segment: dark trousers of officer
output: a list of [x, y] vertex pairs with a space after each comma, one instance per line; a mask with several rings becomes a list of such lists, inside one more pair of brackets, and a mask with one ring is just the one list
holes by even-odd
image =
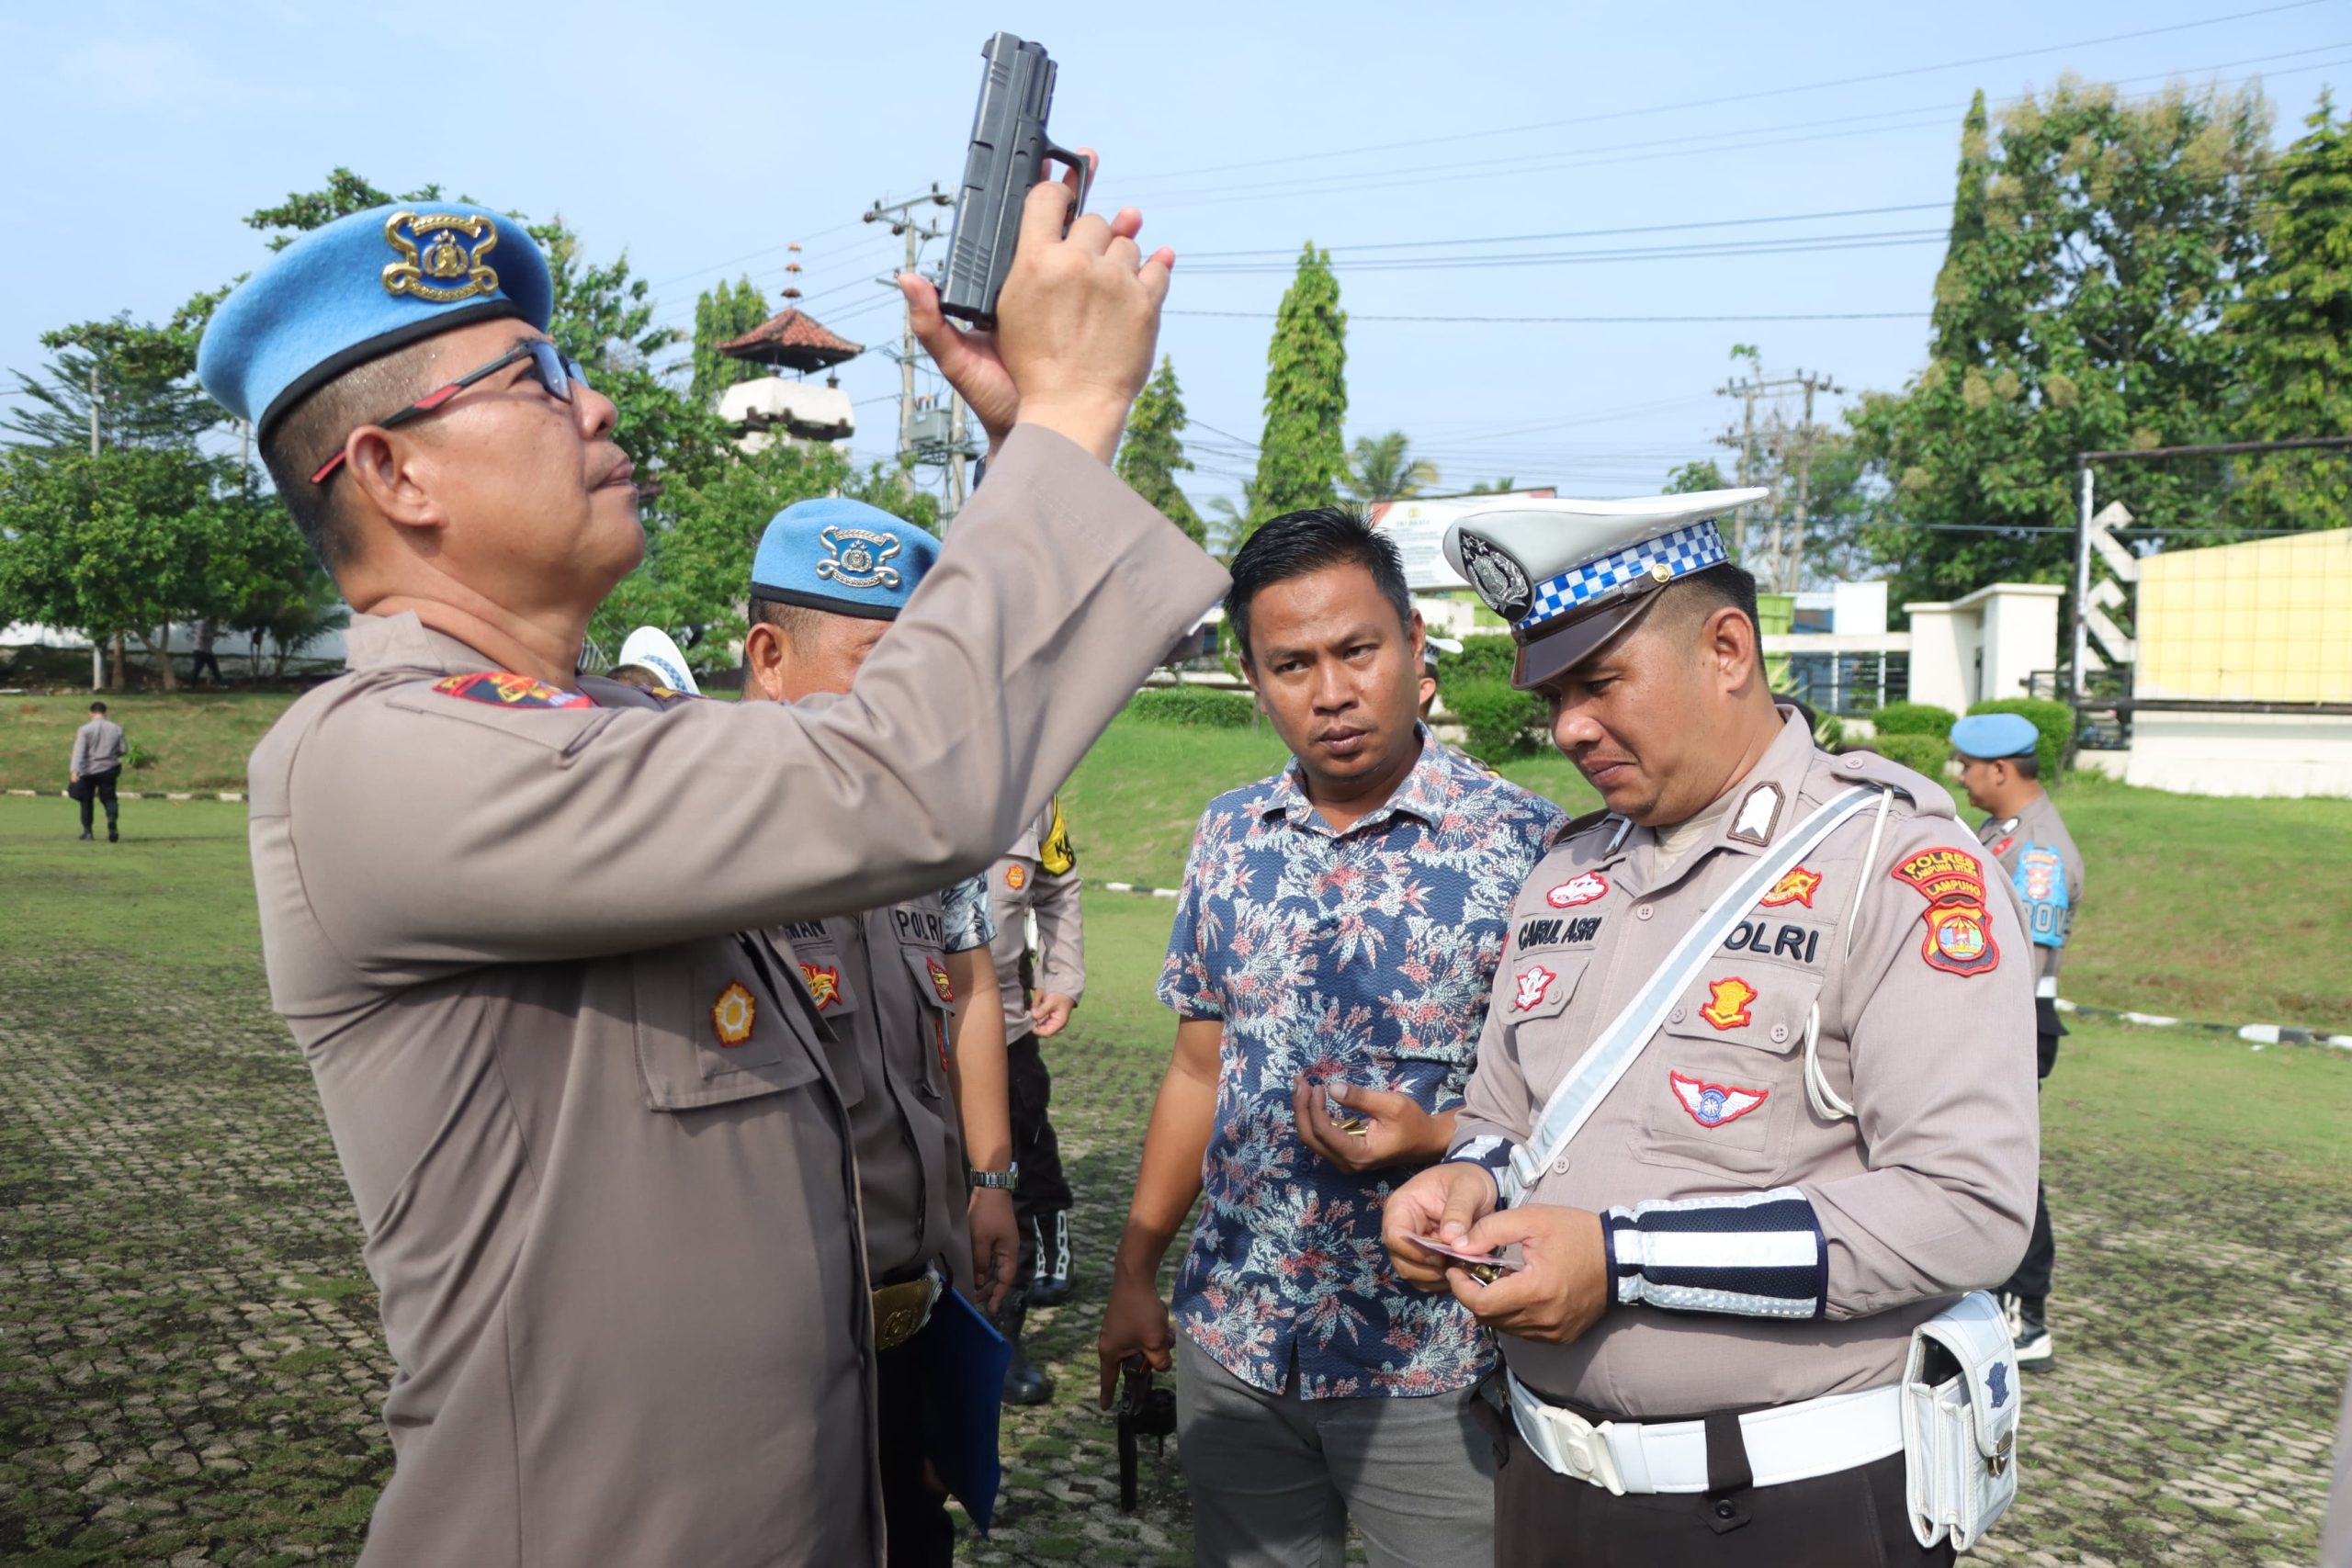
[[1007, 1045], [1009, 1106], [1013, 1154], [1020, 1171], [1013, 1196], [1020, 1247], [1016, 1285], [1025, 1284], [1034, 1276], [1042, 1220], [1049, 1230], [1053, 1217], [1069, 1210], [1073, 1199], [1061, 1164], [1057, 1135], [1049, 1119], [1051, 1078], [1037, 1039], [1026, 1032]]
[[924, 1472], [928, 1449], [920, 1370], [913, 1341], [877, 1353], [876, 1364], [879, 1467], [888, 1539], [888, 1568], [941, 1568], [952, 1562], [955, 1529], [945, 1507], [945, 1496], [931, 1485]]
[[116, 831], [119, 815], [117, 790], [120, 769], [117, 768], [86, 773], [69, 785], [68, 795], [79, 803], [81, 826], [84, 832], [91, 832], [94, 821], [94, 802], [102, 802], [109, 832]]
[[208, 666], [214, 682], [220, 683], [224, 679], [216, 655], [211, 649], [198, 649], [192, 655], [189, 679], [191, 685], [201, 680]]
[[[2054, 1258], [2054, 1245], [2044, 1187], [2038, 1179], [2036, 1211], [2028, 1247], [2015, 1273], [2001, 1288], [2002, 1293], [2034, 1298], [2047, 1297], [2051, 1292]], [[2064, 1027], [2050, 998], [2037, 998], [2039, 1027], [2037, 1045], [2039, 1076], [2046, 1080], [2053, 1066]]]
[[1704, 1495], [1611, 1495], [1605, 1488], [1552, 1472], [1525, 1444], [1510, 1417], [1482, 1398], [1476, 1408], [1497, 1444], [1495, 1562], [1498, 1568], [1544, 1568], [1556, 1563], [1589, 1568], [1908, 1568], [1951, 1564], [1955, 1554], [1949, 1541], [1923, 1550], [1911, 1532], [1905, 1498], [1905, 1459], [1900, 1454], [1845, 1472], [1761, 1488], [1746, 1484], [1746, 1455], [1725, 1461], [1714, 1430], [1709, 1431], [1710, 1478], [1735, 1483]]

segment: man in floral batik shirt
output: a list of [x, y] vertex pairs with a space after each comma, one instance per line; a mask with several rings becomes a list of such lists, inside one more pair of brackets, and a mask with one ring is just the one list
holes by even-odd
[[[1340, 1564], [1351, 1519], [1374, 1565], [1486, 1564], [1491, 1561], [1491, 1444], [1469, 1416], [1492, 1351], [1472, 1317], [1450, 1298], [1421, 1294], [1394, 1276], [1381, 1241], [1382, 1207], [1392, 1187], [1443, 1156], [1471, 1067], [1512, 899], [1564, 814], [1438, 742], [1416, 718], [1424, 636], [1392, 543], [1351, 512], [1334, 508], [1289, 514], [1261, 526], [1237, 556], [1227, 609], [1253, 691], [1295, 759], [1281, 773], [1213, 800], [1197, 828], [1158, 995], [1181, 1019], [1174, 1056], [1156, 1102], [1100, 1342], [1103, 1399], [1128, 1357], [1178, 1369], [1180, 1447], [1202, 1564]], [[1204, 1189], [1207, 1199], [1169, 1313], [1155, 1276], [1176, 1231]]]

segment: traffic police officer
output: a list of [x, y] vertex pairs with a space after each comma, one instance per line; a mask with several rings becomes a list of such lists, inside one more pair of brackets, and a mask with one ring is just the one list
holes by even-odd
[[643, 690], [678, 694], [689, 696], [700, 696], [699, 687], [682, 651], [663, 629], [650, 626], [640, 626], [628, 634], [607, 677]]
[[1074, 191], [1042, 184], [1030, 198], [994, 336], [974, 344], [943, 326], [928, 284], [904, 282], [925, 344], [981, 416], [996, 457], [933, 577], [846, 697], [817, 709], [656, 698], [572, 672], [591, 615], [644, 550], [629, 464], [611, 437], [616, 412], [548, 338], [548, 265], [519, 222], [461, 202], [385, 207], [332, 221], [271, 258], [220, 306], [198, 353], [206, 388], [254, 428], [282, 498], [353, 605], [348, 673], [298, 700], [251, 759], [249, 808], [262, 936], [273, 998], [311, 1066], [356, 1203], [396, 1376], [384, 1410], [397, 1462], [374, 1510], [364, 1563], [874, 1564], [883, 1549], [873, 1410], [874, 1335], [843, 1091], [784, 923], [903, 898], [981, 868], [1039, 807], [1159, 655], [1224, 589], [1224, 574], [1107, 468], [1129, 398], [1148, 371], [1167, 258], [1136, 253], [1134, 214], [1067, 220]]
[[[925, 1483], [924, 1394], [917, 1340], [950, 1287], [986, 1311], [1011, 1288], [1015, 1239], [1011, 1188], [1015, 1179], [1005, 1100], [1005, 1055], [994, 992], [959, 994], [951, 965], [976, 972], [996, 930], [980, 876], [957, 887], [958, 919], [948, 920], [942, 894], [930, 892], [881, 908], [784, 927], [820, 1014], [849, 1048], [835, 1062], [855, 1145], [869, 1281], [874, 1286], [881, 1475], [893, 1568], [951, 1562], [954, 1530], [939, 1495]], [[794, 703], [844, 694], [933, 564], [939, 547], [932, 534], [861, 502], [839, 498], [799, 502], [779, 513], [763, 533], [752, 569], [746, 696]], [[950, 1026], [977, 1007], [989, 1011], [980, 1041]], [[978, 1154], [967, 1181], [967, 1141]]]
[[1027, 1307], [1057, 1305], [1073, 1289], [1069, 1216], [1071, 1197], [1050, 1119], [1051, 1077], [1040, 1044], [1064, 1028], [1085, 989], [1080, 879], [1067, 821], [1057, 796], [993, 866], [988, 877], [996, 933], [991, 945], [996, 982], [1002, 1001], [1013, 1152], [1021, 1172], [1014, 1194], [1020, 1248], [1015, 1288], [1001, 1324], [1013, 1348], [1003, 1388], [1006, 1402], [1025, 1406], [1050, 1400], [1053, 1382], [1028, 1357], [1021, 1340]]
[[[1840, 1565], [1950, 1561], [1951, 1540], [1921, 1547], [1906, 1509], [1902, 1388], [1915, 1329], [2012, 1269], [2026, 1240], [2039, 1133], [2030, 1075], [2012, 1043], [2031, 1014], [2021, 931], [2010, 900], [1986, 895], [1982, 861], [1939, 785], [1872, 755], [1827, 756], [1764, 682], [1751, 579], [1730, 564], [1712, 517], [1759, 491], [1613, 502], [1514, 501], [1465, 516], [1448, 533], [1448, 553], [1519, 639], [1515, 684], [1545, 696], [1556, 739], [1606, 805], [1567, 829], [1520, 895], [1453, 1155], [1388, 1201], [1385, 1236], [1401, 1274], [1457, 1296], [1502, 1337], [1509, 1416], [1498, 1419], [1497, 1560], [1505, 1563]], [[1989, 1300], [1970, 1298], [1995, 1346], [1976, 1396], [2014, 1419], [2013, 1377]], [[1476, 1255], [1518, 1249], [1491, 1284], [1420, 1246], [1426, 1238]]]
[[[2038, 730], [2030, 721], [2017, 714], [1993, 713], [1968, 716], [1953, 726], [1949, 740], [1961, 758], [1961, 781], [1973, 806], [1990, 814], [1977, 833], [2009, 881], [2020, 903], [2032, 948], [2035, 984], [2038, 1074], [2049, 1077], [2064, 1029], [2056, 1007], [2061, 960], [2085, 887], [2084, 862], [2039, 777]], [[2054, 1342], [2048, 1325], [2046, 1306], [2055, 1258], [2045, 1187], [2038, 1182], [2033, 1226], [2026, 1256], [2001, 1292], [2011, 1323], [2021, 1369], [2043, 1371], [2054, 1363]]]

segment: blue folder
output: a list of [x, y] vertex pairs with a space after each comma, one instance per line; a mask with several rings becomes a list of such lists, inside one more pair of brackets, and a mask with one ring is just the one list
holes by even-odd
[[928, 1324], [911, 1344], [920, 1364], [928, 1454], [942, 1483], [961, 1502], [984, 1536], [989, 1532], [1001, 1477], [999, 1441], [1003, 1381], [1011, 1357], [1011, 1345], [972, 1304], [951, 1289], [936, 1306]]

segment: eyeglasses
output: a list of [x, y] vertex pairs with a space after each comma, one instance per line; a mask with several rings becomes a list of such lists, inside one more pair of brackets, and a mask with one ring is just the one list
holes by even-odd
[[[387, 418], [374, 422], [380, 428], [390, 429], [439, 410], [462, 390], [518, 362], [528, 361], [533, 375], [551, 396], [567, 404], [572, 400], [571, 389], [574, 383], [585, 388], [588, 383], [580, 365], [546, 339], [534, 339], [520, 344], [503, 355], [439, 388]], [[311, 477], [313, 484], [323, 484], [345, 461], [345, 451], [340, 449]]]

